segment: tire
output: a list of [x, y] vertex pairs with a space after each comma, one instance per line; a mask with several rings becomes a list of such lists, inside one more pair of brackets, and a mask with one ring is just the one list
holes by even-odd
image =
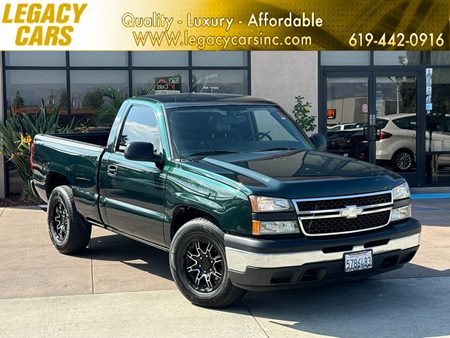
[[169, 257], [171, 273], [179, 290], [193, 304], [205, 307], [216, 308], [220, 308], [225, 307], [233, 303], [242, 298], [246, 291], [232, 285], [229, 276], [225, 253], [224, 238], [224, 234], [215, 224], [208, 220], [203, 218], [196, 218], [184, 224], [176, 233], [171, 244]]
[[48, 204], [48, 227], [50, 238], [58, 251], [64, 254], [73, 254], [81, 251], [85, 249], [89, 242], [92, 228], [90, 224], [84, 222], [76, 210], [73, 200], [73, 194], [71, 188], [68, 186], [58, 186], [51, 193]]
[[410, 170], [414, 165], [415, 161], [414, 160], [414, 156], [410, 151], [405, 149], [402, 149], [397, 151], [394, 155], [392, 159], [392, 165], [396, 172], [397, 171], [402, 171], [402, 172]]

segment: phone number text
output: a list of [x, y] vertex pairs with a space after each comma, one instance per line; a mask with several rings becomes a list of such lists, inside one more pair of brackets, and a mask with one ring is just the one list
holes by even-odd
[[414, 47], [418, 46], [423, 47], [423, 46], [432, 47], [442, 47], [445, 43], [442, 32], [438, 35], [431, 33], [413, 33], [409, 34], [399, 33], [384, 33], [380, 36], [376, 37], [371, 33], [353, 33], [349, 39], [349, 45], [352, 47], [387, 46], [396, 47]]

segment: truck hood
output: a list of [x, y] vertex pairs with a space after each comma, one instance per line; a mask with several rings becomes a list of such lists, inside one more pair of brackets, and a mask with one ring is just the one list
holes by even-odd
[[188, 163], [200, 170], [215, 173], [246, 187], [252, 194], [290, 198], [318, 197], [344, 195], [389, 190], [405, 181], [401, 176], [375, 165], [361, 161], [324, 152], [307, 150], [303, 151], [293, 150], [295, 151], [277, 151], [231, 154], [207, 157]]

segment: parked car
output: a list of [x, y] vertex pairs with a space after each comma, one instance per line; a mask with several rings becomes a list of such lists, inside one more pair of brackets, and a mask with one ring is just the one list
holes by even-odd
[[278, 105], [267, 100], [231, 95], [179, 94], [130, 98], [124, 102], [108, 135], [70, 135], [37, 135], [31, 146], [32, 185], [35, 192], [47, 205], [49, 235], [56, 249], [65, 254], [73, 254], [86, 248], [89, 242], [92, 226], [99, 226], [169, 252], [170, 271], [178, 288], [190, 302], [207, 307], [224, 307], [241, 298], [246, 290], [268, 290], [314, 285], [328, 281], [361, 279], [401, 267], [412, 259], [419, 247], [421, 225], [411, 215], [410, 192], [404, 177], [371, 164], [325, 152], [326, 140], [322, 135], [314, 134], [309, 138]]
[[[377, 161], [381, 161], [390, 162], [395, 171], [407, 171], [414, 167], [416, 160], [416, 114], [396, 114], [377, 118], [377, 124], [378, 132], [376, 144], [376, 157]], [[431, 136], [431, 151], [442, 151], [446, 150], [450, 152], [450, 116], [443, 116], [439, 118], [438, 122], [433, 124]], [[438, 157], [438, 166], [446, 166], [450, 165], [450, 156], [443, 154]], [[429, 127], [426, 133], [426, 150], [429, 150], [430, 140]], [[427, 125], [430, 126], [429, 117], [427, 117]]]
[[340, 124], [331, 126], [327, 126], [327, 132], [331, 132], [342, 131], [352, 129], [359, 129], [364, 127], [364, 123], [343, 123], [345, 124]]

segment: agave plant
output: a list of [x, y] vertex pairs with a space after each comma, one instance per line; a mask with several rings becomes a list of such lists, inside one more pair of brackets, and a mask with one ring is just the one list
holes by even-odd
[[14, 114], [8, 117], [4, 124], [0, 124], [0, 155], [4, 155], [7, 161], [11, 161], [17, 168], [20, 176], [23, 181], [28, 184], [32, 174], [29, 162], [30, 146], [36, 134], [63, 133], [73, 130], [73, 119], [65, 126], [60, 126], [59, 121], [60, 115], [58, 106], [53, 107], [51, 111], [48, 111], [42, 99], [39, 111], [35, 114], [28, 115], [26, 114]]
[[[111, 126], [119, 109], [122, 104], [128, 97], [125, 93], [118, 89], [113, 88], [109, 87], [105, 87], [98, 90], [103, 96], [104, 100], [103, 104], [97, 109], [94, 121], [95, 126]], [[141, 88], [133, 90], [133, 96], [144, 95], [149, 95], [154, 93], [154, 87], [149, 88]]]
[[115, 89], [110, 87], [106, 87], [106, 88], [99, 89], [103, 96], [103, 97], [107, 99], [105, 103], [98, 109], [94, 119], [94, 124], [98, 126], [110, 126], [113, 122], [117, 112], [122, 104], [127, 98], [127, 95], [118, 89]]

